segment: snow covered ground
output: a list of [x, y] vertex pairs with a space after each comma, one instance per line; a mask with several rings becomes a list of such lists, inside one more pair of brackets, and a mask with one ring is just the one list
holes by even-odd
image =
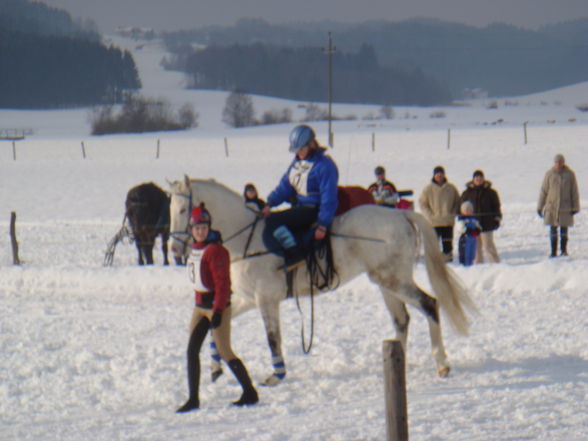
[[[0, 128], [33, 128], [36, 134], [16, 143], [16, 161], [11, 142], [0, 143], [0, 288], [0, 440], [271, 440], [381, 440], [386, 438], [381, 343], [395, 334], [376, 287], [363, 276], [331, 293], [316, 298], [315, 344], [309, 356], [300, 349], [300, 317], [293, 301], [282, 303], [282, 329], [288, 376], [277, 388], [259, 388], [261, 404], [243, 410], [227, 406], [241, 391], [231, 375], [224, 375], [214, 386], [203, 370], [200, 411], [178, 416], [173, 411], [186, 399], [185, 348], [193, 298], [183, 267], [162, 267], [158, 248], [153, 267], [137, 267], [134, 247], [125, 243], [117, 248], [113, 268], [102, 267], [106, 245], [121, 225], [126, 191], [140, 182], [153, 181], [165, 188], [167, 179], [180, 179], [184, 173], [194, 177], [213, 177], [240, 192], [245, 182], [254, 181], [263, 197], [273, 188], [292, 156], [287, 152], [287, 136], [293, 124], [236, 130], [224, 127], [220, 118], [226, 92], [181, 90], [181, 76], [158, 68], [161, 49], [151, 44], [137, 50], [129, 41], [116, 40], [134, 49], [147, 96], [166, 96], [174, 103], [194, 102], [200, 114], [200, 127], [188, 132], [98, 137], [90, 137], [85, 109], [43, 112], [0, 110]], [[450, 378], [437, 378], [431, 356], [425, 320], [414, 310], [410, 329], [407, 370], [409, 430], [411, 440], [584, 440], [588, 431], [588, 271], [588, 212], [582, 210], [570, 232], [569, 258], [548, 259], [547, 229], [534, 212], [540, 184], [556, 153], [562, 152], [578, 177], [583, 208], [588, 206], [588, 162], [586, 158], [588, 116], [574, 108], [588, 95], [588, 83], [542, 94], [497, 100], [498, 109], [487, 109], [489, 101], [442, 109], [396, 108], [394, 120], [366, 121], [361, 117], [378, 111], [378, 106], [335, 106], [335, 114], [358, 114], [359, 120], [334, 123], [335, 147], [329, 152], [338, 163], [342, 184], [369, 185], [375, 165], [385, 165], [390, 179], [401, 188], [412, 188], [418, 197], [437, 163], [445, 166], [449, 178], [461, 191], [475, 169], [482, 168], [502, 197], [504, 221], [495, 238], [503, 262], [466, 268], [451, 263], [482, 313], [473, 319], [471, 335], [464, 339], [444, 326], [446, 345], [453, 368]], [[260, 313], [251, 311], [233, 320], [233, 345], [258, 383], [272, 370]], [[15, 210], [22, 266], [13, 267], [8, 227], [10, 212]], [[301, 117], [298, 103], [255, 96], [256, 111], [289, 106]], [[416, 266], [416, 280], [428, 289], [424, 267]], [[326, 142], [327, 124], [317, 123], [319, 139]], [[522, 123], [528, 122], [528, 144], [524, 144]], [[446, 113], [444, 118], [429, 118], [436, 110]], [[206, 366], [208, 349], [201, 354]], [[302, 303], [308, 320], [308, 303]]]

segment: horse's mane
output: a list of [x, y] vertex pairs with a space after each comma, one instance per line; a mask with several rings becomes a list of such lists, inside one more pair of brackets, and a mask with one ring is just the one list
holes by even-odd
[[242, 195], [224, 184], [215, 180], [214, 178], [203, 179], [199, 178], [190, 178], [190, 183], [196, 183], [201, 184], [208, 187], [214, 187], [219, 188], [228, 193], [239, 199], [242, 199]]

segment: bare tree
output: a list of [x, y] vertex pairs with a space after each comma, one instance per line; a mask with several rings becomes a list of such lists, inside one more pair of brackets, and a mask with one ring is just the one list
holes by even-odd
[[228, 96], [222, 113], [223, 121], [229, 125], [236, 128], [252, 126], [256, 124], [254, 107], [253, 106], [252, 98], [243, 92], [235, 90]]

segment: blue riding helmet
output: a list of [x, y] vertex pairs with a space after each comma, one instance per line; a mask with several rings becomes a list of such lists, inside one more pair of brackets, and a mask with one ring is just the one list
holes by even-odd
[[295, 153], [301, 148], [307, 145], [311, 141], [315, 139], [316, 135], [312, 128], [307, 125], [297, 125], [291, 132], [289, 137], [290, 143], [289, 151]]

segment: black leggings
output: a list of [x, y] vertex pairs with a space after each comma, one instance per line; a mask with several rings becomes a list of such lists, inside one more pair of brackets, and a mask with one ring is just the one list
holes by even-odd
[[438, 238], [440, 238], [442, 243], [442, 249], [443, 253], [448, 255], [452, 253], [453, 248], [452, 244], [453, 238], [453, 226], [446, 226], [442, 227], [434, 227], [437, 234]]

